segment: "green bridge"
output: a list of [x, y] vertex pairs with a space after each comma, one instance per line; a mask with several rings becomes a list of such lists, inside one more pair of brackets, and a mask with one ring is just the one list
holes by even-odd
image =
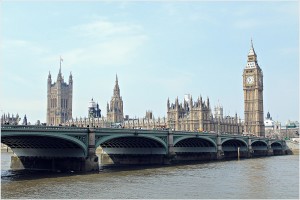
[[17, 126], [5, 125], [1, 127], [1, 142], [9, 146], [13, 151], [15, 155], [11, 159], [11, 169], [37, 169], [60, 170], [87, 171], [99, 170], [98, 157], [96, 154], [96, 148], [101, 147], [103, 151], [100, 156], [101, 164], [130, 164], [168, 164], [186, 161], [209, 160], [218, 160], [230, 158], [248, 158], [262, 156], [283, 155], [289, 152], [284, 140], [271, 139], [267, 138], [238, 135], [195, 132], [183, 132], [167, 130], [120, 129], [114, 128], [86, 128], [54, 126]]

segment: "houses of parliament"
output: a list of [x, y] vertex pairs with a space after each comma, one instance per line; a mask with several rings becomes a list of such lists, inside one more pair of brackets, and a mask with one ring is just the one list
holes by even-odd
[[157, 129], [171, 129], [177, 131], [193, 131], [238, 134], [246, 133], [261, 136], [265, 135], [263, 108], [263, 73], [257, 61], [257, 57], [251, 40], [251, 46], [249, 51], [246, 65], [243, 72], [244, 112], [244, 120], [242, 121], [236, 114], [233, 116], [223, 116], [223, 107], [219, 104], [212, 109], [209, 98], [204, 99], [200, 96], [194, 99], [191, 95], [185, 95], [183, 101], [179, 102], [178, 96], [173, 103], [168, 98], [166, 103], [167, 111], [167, 117], [162, 117], [154, 118], [152, 111], [146, 111], [146, 117], [130, 119], [128, 115], [124, 116], [123, 109], [123, 102], [119, 85], [118, 77], [116, 76], [113, 94], [109, 103], [107, 103], [107, 117], [102, 116], [98, 103], [91, 99], [88, 106], [88, 116], [83, 118], [72, 118], [72, 111], [73, 78], [70, 74], [68, 83], [64, 82], [60, 68], [56, 82], [52, 83], [50, 71], [48, 78], [47, 107], [47, 125], [61, 125], [83, 127], [96, 127], [111, 128], [109, 127], [124, 128]]

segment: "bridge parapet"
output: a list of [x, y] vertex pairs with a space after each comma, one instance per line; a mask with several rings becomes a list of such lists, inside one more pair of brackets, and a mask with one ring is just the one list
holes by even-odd
[[88, 128], [69, 127], [59, 126], [46, 126], [28, 125], [2, 125], [1, 127], [1, 131], [19, 131], [17, 130], [24, 132], [36, 132], [40, 131], [45, 132], [72, 132], [70, 133], [79, 132], [88, 132]]

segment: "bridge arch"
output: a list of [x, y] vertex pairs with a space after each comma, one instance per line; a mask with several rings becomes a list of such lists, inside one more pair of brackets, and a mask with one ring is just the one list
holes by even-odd
[[268, 146], [267, 142], [262, 140], [255, 140], [257, 141], [253, 141], [252, 140], [251, 145], [255, 144], [253, 145], [259, 145], [257, 144], [264, 145]]
[[243, 140], [239, 138], [228, 138], [222, 141], [222, 149], [224, 153], [224, 156], [228, 158], [235, 158], [238, 156], [238, 152], [240, 152], [242, 154], [239, 156], [244, 157], [245, 157], [247, 152], [248, 152], [248, 147], [247, 143]]
[[282, 147], [283, 146], [281, 142], [277, 141], [273, 141], [272, 143], [271, 141], [271, 146], [274, 145], [278, 146], [279, 145]]
[[[2, 133], [1, 136], [1, 142], [7, 145], [13, 149], [19, 149], [16, 147], [14, 148], [14, 144], [10, 142], [13, 140], [18, 140], [19, 142], [19, 146], [21, 149], [23, 144], [23, 150], [25, 150], [29, 148], [37, 148], [42, 149], [43, 145], [45, 145], [45, 147], [53, 147], [58, 146], [63, 147], [64, 145], [69, 147], [72, 148], [78, 148], [82, 150], [83, 154], [83, 156], [87, 156], [87, 147], [83, 142], [79, 140], [74, 137], [62, 134], [45, 133], [40, 133], [38, 132], [34, 133], [27, 134], [21, 133]], [[28, 138], [31, 138], [30, 141], [28, 141]], [[48, 138], [48, 141], [43, 139]], [[16, 151], [15, 153], [18, 155]], [[32, 142], [32, 144], [29, 143]], [[21, 153], [21, 151], [18, 152]]]
[[[145, 149], [160, 149], [160, 154], [166, 154], [168, 148], [166, 142], [165, 142], [160, 138], [154, 136], [146, 135], [129, 135], [119, 134], [121, 135], [116, 135], [108, 136], [104, 137], [97, 141], [96, 142], [96, 149], [99, 145], [103, 148], [126, 149], [140, 149], [138, 150]], [[155, 151], [146, 151], [152, 153]], [[163, 152], [161, 151], [163, 148]]]
[[260, 140], [256, 141], [253, 141], [251, 144], [252, 148], [255, 154], [256, 151], [266, 151], [268, 150], [268, 146], [267, 142]]
[[242, 139], [238, 138], [228, 138], [224, 140], [222, 140], [222, 146], [230, 143], [238, 146], [243, 146], [248, 147], [248, 146], [247, 142]]
[[177, 143], [181, 142], [188, 139], [200, 139], [204, 141], [206, 141], [213, 145], [213, 147], [217, 148], [217, 146], [214, 140], [208, 137], [198, 136], [197, 137], [193, 136], [182, 136], [184, 137], [176, 138], [173, 143], [174, 147], [175, 147]]
[[271, 143], [271, 148], [274, 150], [282, 150], [283, 148], [282, 144], [279, 142], [275, 142]]

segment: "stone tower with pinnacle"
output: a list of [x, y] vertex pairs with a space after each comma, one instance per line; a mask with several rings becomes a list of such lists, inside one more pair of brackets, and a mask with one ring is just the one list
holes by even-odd
[[48, 76], [47, 91], [47, 125], [52, 125], [57, 126], [64, 123], [70, 119], [72, 119], [72, 106], [73, 84], [73, 80], [71, 72], [69, 78], [69, 83], [64, 82], [64, 77], [62, 76], [61, 69], [61, 65], [62, 59], [60, 59], [60, 67], [59, 72], [57, 77], [57, 81], [52, 84], [52, 81], [50, 71]]
[[254, 49], [253, 44], [251, 39], [251, 46], [250, 50], [248, 54], [248, 58], [246, 67], [244, 68], [243, 77], [244, 104], [244, 132], [247, 133], [253, 134], [257, 136], [265, 136], [264, 118], [263, 105], [263, 74], [262, 70], [258, 64], [257, 60], [257, 56]]
[[107, 102], [107, 120], [110, 122], [116, 123], [120, 123], [124, 121], [123, 108], [123, 101], [121, 96], [120, 95], [120, 90], [118, 82], [118, 78], [116, 74], [115, 88], [114, 86], [114, 88], [113, 95], [110, 102], [110, 106]]

